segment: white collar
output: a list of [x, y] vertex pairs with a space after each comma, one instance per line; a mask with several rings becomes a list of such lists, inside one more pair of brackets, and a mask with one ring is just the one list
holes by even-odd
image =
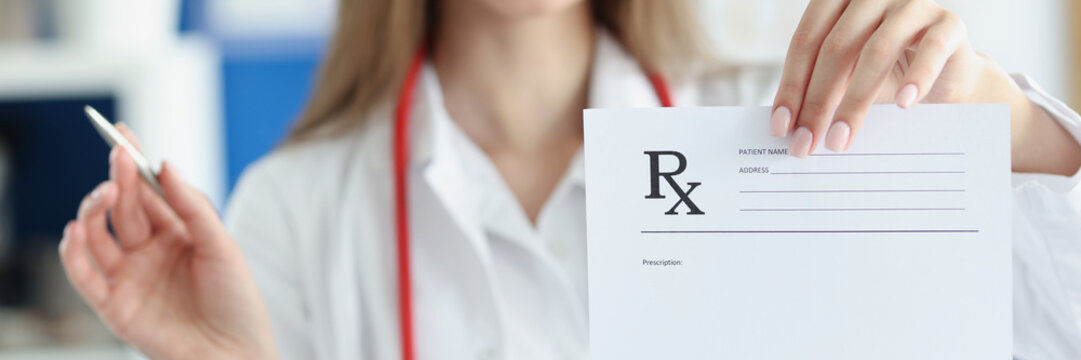
[[[588, 108], [656, 107], [660, 105], [656, 94], [648, 79], [636, 60], [623, 49], [621, 45], [604, 30], [598, 30], [591, 73]], [[455, 126], [446, 110], [438, 77], [430, 62], [425, 62], [421, 70], [412, 107], [411, 130], [411, 162], [414, 167], [425, 167], [437, 164], [454, 153], [449, 140], [451, 132]], [[575, 183], [582, 183], [584, 179], [580, 149], [568, 170], [568, 174]], [[456, 163], [456, 159], [449, 159]]]
[[[484, 217], [491, 210], [492, 198], [475, 193], [486, 189], [477, 189], [475, 174], [468, 174], [466, 161], [458, 145], [461, 137], [465, 136], [450, 117], [446, 110], [437, 73], [429, 61], [422, 66], [412, 110], [411, 149], [411, 162], [414, 169], [426, 177], [429, 185], [442, 199], [449, 211], [466, 232], [477, 235], [484, 230]], [[659, 107], [659, 101], [653, 87], [637, 62], [606, 32], [598, 30], [588, 92], [590, 108]], [[558, 196], [557, 192], [584, 188], [584, 165], [582, 149], [578, 149], [552, 196]], [[497, 223], [500, 232], [520, 234], [526, 231], [533, 232], [529, 223]]]

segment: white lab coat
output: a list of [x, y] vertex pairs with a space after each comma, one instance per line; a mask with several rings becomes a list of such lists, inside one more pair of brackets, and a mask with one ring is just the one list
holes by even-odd
[[[430, 65], [425, 65], [415, 96], [409, 178], [417, 348], [420, 358], [456, 359], [477, 358], [587, 358], [588, 338], [585, 308], [584, 200], [579, 153], [546, 208], [535, 231], [520, 226], [523, 216], [496, 206], [478, 214], [477, 202], [507, 205], [511, 201], [491, 166], [475, 166], [485, 158], [456, 130], [443, 109], [438, 79]], [[365, 127], [342, 137], [281, 148], [252, 165], [240, 179], [226, 215], [227, 226], [242, 247], [271, 312], [277, 344], [284, 359], [400, 359], [390, 144], [391, 111], [388, 103], [371, 112]], [[1014, 312], [1015, 354], [1022, 359], [1081, 359], [1081, 189], [1078, 177], [1014, 174]], [[597, 41], [590, 93], [590, 107], [658, 107], [655, 93], [633, 59], [605, 34]], [[777, 80], [777, 67], [745, 68], [700, 76], [673, 85], [676, 105], [769, 105]], [[1019, 75], [1016, 82], [1076, 137], [1081, 139], [1081, 117]], [[531, 273], [552, 270], [554, 280], [530, 281]], [[531, 241], [564, 241], [561, 247], [527, 245]], [[500, 237], [520, 240], [525, 246], [510, 248]]]

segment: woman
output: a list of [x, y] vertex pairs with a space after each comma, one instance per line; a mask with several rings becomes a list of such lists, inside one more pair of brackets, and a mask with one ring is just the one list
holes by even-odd
[[[803, 157], [819, 146], [843, 152], [858, 131], [872, 102], [894, 102], [905, 108], [917, 103], [997, 102], [1011, 104], [1013, 169], [1015, 173], [1015, 347], [1018, 358], [1081, 358], [1081, 262], [1081, 206], [1068, 197], [1077, 194], [1081, 147], [1071, 134], [1081, 134], [1081, 117], [1021, 77], [1012, 77], [970, 48], [962, 22], [954, 15], [926, 0], [815, 0], [808, 6], [791, 45], [777, 88], [769, 68], [718, 68], [702, 64], [688, 6], [680, 1], [487, 0], [342, 1], [339, 26], [314, 96], [287, 144], [248, 169], [234, 194], [224, 226], [210, 205], [166, 163], [160, 175], [166, 201], [156, 198], [137, 178], [131, 159], [118, 147], [110, 154], [111, 177], [89, 195], [66, 230], [60, 251], [71, 282], [119, 337], [155, 358], [396, 358], [414, 355], [425, 358], [582, 358], [588, 355], [585, 276], [581, 109], [588, 107], [659, 106], [659, 100], [646, 71], [668, 80], [677, 105], [747, 105], [772, 100], [771, 134], [791, 137], [790, 154]], [[406, 172], [411, 239], [408, 287], [398, 288], [392, 146], [393, 124], [403, 110], [411, 123]], [[400, 289], [411, 291], [412, 320], [400, 321]], [[418, 48], [430, 51], [415, 73], [409, 66]]]

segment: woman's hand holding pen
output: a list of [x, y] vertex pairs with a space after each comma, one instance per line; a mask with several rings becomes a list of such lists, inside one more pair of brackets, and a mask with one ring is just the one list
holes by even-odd
[[[76, 218], [66, 226], [60, 248], [61, 258], [71, 283], [116, 335], [153, 358], [167, 359], [190, 358], [275, 358], [276, 354], [268, 313], [239, 248], [226, 231], [214, 208], [200, 193], [183, 182], [172, 166], [165, 165], [158, 177], [164, 191], [164, 200], [139, 178], [133, 160], [119, 145], [110, 152], [110, 179], [102, 183], [82, 201]], [[134, 136], [126, 128], [120, 127], [121, 132], [135, 144]]]
[[973, 51], [969, 43], [966, 29], [959, 17], [929, 0], [811, 0], [790, 44], [779, 89], [775, 99], [770, 130], [775, 137], [791, 133], [790, 155], [804, 157], [821, 144], [835, 152], [845, 151], [861, 127], [872, 104], [894, 102], [905, 109], [923, 101], [937, 103], [1008, 103], [1011, 107], [1011, 136], [1014, 171], [1072, 174], [1081, 166], [1081, 150], [1076, 141], [1043, 110], [1030, 101], [1009, 75], [989, 59]]

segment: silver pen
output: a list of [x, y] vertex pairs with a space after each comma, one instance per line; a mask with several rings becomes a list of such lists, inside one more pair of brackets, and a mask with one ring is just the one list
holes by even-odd
[[160, 184], [157, 180], [155, 173], [146, 157], [131, 144], [113, 125], [91, 106], [87, 105], [84, 110], [96, 130], [111, 147], [120, 145], [119, 146], [123, 147], [133, 160], [141, 176], [150, 186], [155, 192], [164, 197], [163, 191]]

